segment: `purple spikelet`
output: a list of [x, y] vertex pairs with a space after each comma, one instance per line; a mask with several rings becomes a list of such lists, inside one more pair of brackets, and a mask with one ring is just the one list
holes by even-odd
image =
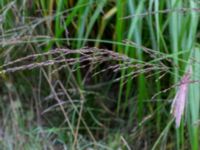
[[184, 112], [184, 110], [186, 102], [188, 90], [188, 86], [190, 81], [191, 71], [191, 70], [187, 72], [182, 78], [180, 83], [179, 88], [176, 94], [171, 107], [171, 112], [173, 115], [175, 119], [176, 127], [177, 129], [180, 125], [181, 119]]

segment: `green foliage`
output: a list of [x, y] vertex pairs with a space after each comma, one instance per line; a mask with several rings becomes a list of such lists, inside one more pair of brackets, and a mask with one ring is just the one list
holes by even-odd
[[[197, 41], [199, 37], [199, 2], [195, 0], [190, 1], [172, 0], [139, 0], [120, 0], [116, 1], [106, 0], [80, 0], [76, 1], [54, 0], [45, 1], [41, 0], [0, 0], [0, 44], [0, 108], [1, 112], [0, 127], [0, 145], [5, 149], [117, 149], [191, 149], [195, 150], [199, 149], [199, 107], [200, 93], [199, 78], [200, 46]], [[188, 99], [186, 106], [186, 113], [182, 120], [181, 127], [176, 129], [173, 123], [173, 119], [170, 113], [170, 105], [176, 93], [180, 79], [189, 68], [192, 68], [191, 82], [189, 86]], [[77, 48], [82, 52], [68, 54], [64, 53], [51, 53], [60, 49], [71, 49], [75, 52]], [[74, 59], [76, 62], [64, 61], [60, 63], [52, 63], [49, 61]], [[85, 52], [91, 47], [97, 47], [97, 53]], [[110, 49], [101, 54], [100, 48]], [[120, 59], [115, 56], [121, 56], [125, 59]], [[32, 56], [25, 60], [25, 56]], [[10, 73], [5, 72], [11, 68]], [[33, 54], [41, 54], [34, 57]], [[115, 65], [120, 66], [116, 70]], [[11, 71], [18, 68], [19, 71]], [[39, 66], [40, 62], [44, 64]], [[33, 61], [34, 65], [30, 66]], [[49, 63], [52, 65], [44, 65]]]

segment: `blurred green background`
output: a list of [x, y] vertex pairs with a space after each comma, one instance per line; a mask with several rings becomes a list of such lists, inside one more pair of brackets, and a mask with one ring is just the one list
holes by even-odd
[[[80, 149], [84, 150], [95, 149], [121, 149], [125, 150], [156, 149], [189, 149], [196, 150], [200, 149], [199, 142], [199, 115], [200, 87], [198, 82], [200, 73], [200, 46], [198, 42], [200, 35], [199, 24], [200, 2], [195, 0], [78, 0], [0, 0], [0, 71], [0, 148], [12, 150], [25, 149]], [[192, 70], [191, 80], [195, 80], [189, 86], [185, 113], [180, 128], [176, 129], [170, 111], [171, 103], [178, 89], [177, 84], [190, 66]], [[66, 50], [67, 53], [56, 52], [61, 49]]]

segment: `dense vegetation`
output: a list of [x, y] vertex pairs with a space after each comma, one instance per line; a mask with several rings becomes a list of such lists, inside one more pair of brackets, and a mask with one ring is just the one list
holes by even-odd
[[[0, 148], [9, 150], [34, 149], [113, 149], [189, 149], [196, 150], [200, 149], [199, 140], [199, 115], [200, 87], [199, 83], [200, 67], [200, 46], [198, 42], [200, 31], [198, 26], [199, 20], [200, 4], [198, 0], [102, 0], [20, 0], [0, 0], [0, 7], [0, 111]], [[180, 127], [176, 128], [173, 117], [170, 113], [172, 102], [179, 88], [181, 79], [190, 68], [191, 72], [185, 112], [181, 122]]]

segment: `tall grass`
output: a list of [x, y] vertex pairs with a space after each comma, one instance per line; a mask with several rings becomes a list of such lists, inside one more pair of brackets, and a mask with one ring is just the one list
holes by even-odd
[[[76, 1], [54, 0], [45, 1], [41, 0], [0, 0], [0, 7], [0, 58], [0, 92], [1, 109], [0, 130], [0, 138], [2, 149], [120, 149], [199, 149], [199, 106], [200, 94], [199, 77], [200, 47], [198, 43], [199, 35], [199, 14], [200, 10], [198, 1], [162, 0], [137, 1], [133, 0], [116, 1], [106, 0], [99, 1], [95, 0], [80, 0]], [[182, 119], [180, 129], [175, 127], [170, 111], [171, 102], [176, 94], [181, 77], [192, 67], [191, 81], [188, 94], [185, 113]]]

